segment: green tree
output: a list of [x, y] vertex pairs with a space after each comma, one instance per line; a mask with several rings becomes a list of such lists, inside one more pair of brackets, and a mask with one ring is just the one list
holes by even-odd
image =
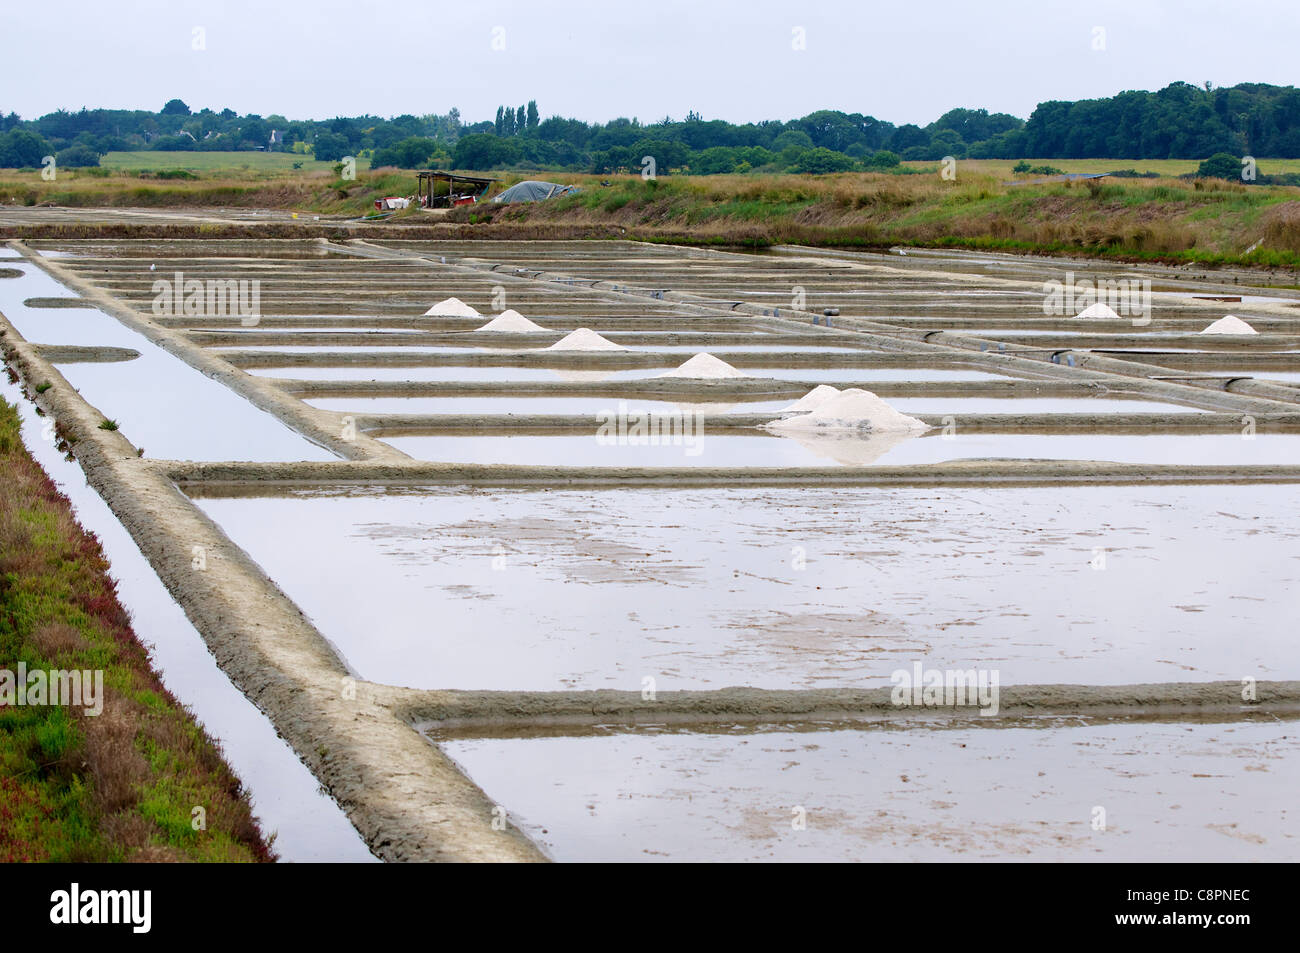
[[337, 161], [349, 154], [350, 145], [347, 138], [340, 134], [329, 132], [322, 132], [317, 135], [315, 141], [314, 155], [317, 160], [324, 161]]
[[487, 170], [510, 164], [518, 160], [520, 153], [520, 147], [517, 141], [489, 134], [472, 134], [463, 137], [457, 142], [453, 155], [452, 161], [455, 168], [465, 170]]
[[715, 146], [696, 153], [690, 160], [690, 166], [692, 174], [708, 175], [733, 173], [744, 160], [733, 147]]
[[791, 146], [801, 149], [810, 149], [815, 146], [811, 138], [805, 131], [798, 129], [789, 129], [776, 136], [771, 145], [771, 150], [779, 152]]
[[527, 129], [532, 130], [537, 128], [539, 124], [539, 114], [536, 102], [535, 100], [530, 100], [527, 105], [527, 114], [526, 119]]
[[1241, 178], [1242, 167], [1241, 158], [1228, 153], [1221, 152], [1213, 155], [1200, 163], [1197, 172], [1198, 177], [1218, 178], [1230, 180], [1237, 180]]
[[630, 147], [631, 164], [629, 171], [640, 171], [643, 157], [648, 155], [654, 158], [658, 173], [665, 173], [673, 169], [679, 169], [691, 162], [691, 151], [684, 143], [646, 138], [639, 140]]
[[870, 168], [892, 168], [898, 166], [901, 161], [900, 157], [892, 151], [882, 150], [876, 152], [866, 159], [866, 165]]
[[170, 152], [175, 151], [194, 151], [197, 145], [194, 139], [186, 135], [178, 135], [174, 136], [160, 136], [151, 143], [153, 150]]
[[0, 136], [0, 168], [36, 168], [41, 166], [43, 157], [53, 153], [52, 147], [43, 137], [24, 129], [14, 129]]
[[1023, 121], [1013, 116], [1000, 113], [990, 115], [986, 109], [951, 109], [928, 127], [927, 131], [933, 134], [945, 129], [955, 131], [965, 143], [979, 142], [1008, 131], [1020, 129], [1025, 125]]
[[439, 146], [435, 139], [424, 137], [408, 137], [388, 147], [375, 150], [371, 158], [371, 168], [392, 167], [407, 169], [427, 168], [431, 166], [430, 161]]
[[70, 168], [99, 166], [99, 153], [85, 145], [75, 144], [56, 153], [56, 163], [58, 167]]

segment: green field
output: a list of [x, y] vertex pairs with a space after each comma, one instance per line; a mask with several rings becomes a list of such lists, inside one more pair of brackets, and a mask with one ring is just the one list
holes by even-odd
[[[158, 171], [160, 170], [183, 169], [202, 172], [247, 170], [271, 172], [286, 171], [330, 171], [336, 163], [316, 160], [310, 156], [283, 152], [213, 152], [118, 151], [106, 153], [99, 161], [102, 168]], [[357, 170], [369, 169], [369, 160], [362, 158], [357, 160]], [[294, 163], [301, 163], [300, 170], [294, 170]]]

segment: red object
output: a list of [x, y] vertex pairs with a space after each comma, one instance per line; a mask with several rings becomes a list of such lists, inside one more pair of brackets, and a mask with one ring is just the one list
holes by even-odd
[[471, 196], [455, 200], [454, 199], [453, 206], [461, 206], [475, 203], [476, 201], [475, 197]]

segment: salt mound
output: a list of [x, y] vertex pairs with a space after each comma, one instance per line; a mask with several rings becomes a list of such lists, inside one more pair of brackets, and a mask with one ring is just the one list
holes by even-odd
[[827, 384], [823, 384], [816, 387], [807, 394], [784, 409], [783, 413], [793, 412], [806, 413], [815, 410], [823, 404], [841, 393], [839, 389]]
[[592, 330], [585, 328], [579, 328], [567, 335], [559, 341], [549, 346], [546, 350], [569, 351], [617, 351], [626, 350], [622, 346], [608, 340]]
[[1099, 302], [1090, 306], [1076, 316], [1078, 319], [1099, 320], [1121, 320], [1120, 315], [1106, 304]]
[[423, 315], [427, 316], [479, 317], [480, 313], [475, 309], [455, 297], [451, 297], [435, 304], [428, 309]]
[[701, 379], [745, 378], [751, 376], [708, 353], [699, 353], [675, 369], [656, 375], [660, 377], [669, 377]]
[[923, 422], [899, 412], [873, 393], [857, 388], [848, 388], [822, 403], [812, 412], [770, 423], [767, 427], [776, 430], [819, 431], [853, 431], [875, 433], [908, 431], [921, 432], [931, 428]]
[[1232, 315], [1227, 315], [1211, 324], [1199, 333], [1206, 334], [1258, 334], [1256, 330], [1245, 321]]
[[482, 331], [505, 333], [520, 333], [543, 332], [549, 330], [538, 325], [512, 309], [503, 312], [477, 330]]

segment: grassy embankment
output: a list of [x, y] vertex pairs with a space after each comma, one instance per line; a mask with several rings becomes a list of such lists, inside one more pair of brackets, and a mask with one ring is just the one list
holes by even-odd
[[1008, 186], [998, 174], [959, 169], [956, 182], [942, 181], [939, 176], [900, 176], [853, 173], [818, 177], [776, 176], [665, 177], [648, 183], [632, 176], [582, 181], [585, 191], [537, 205], [459, 209], [448, 215], [449, 221], [617, 226], [642, 239], [761, 246], [779, 243], [853, 247], [882, 247], [896, 244], [1029, 252], [1085, 254], [1125, 259], [1289, 267], [1300, 265], [1300, 188], [1252, 186], [1218, 180], [1115, 179]]
[[[530, 176], [583, 186], [583, 193], [531, 206], [482, 205], [454, 210], [440, 218], [412, 208], [391, 218], [385, 226], [454, 224], [457, 234], [557, 237], [611, 234], [654, 241], [761, 246], [782, 243], [871, 248], [899, 244], [1027, 252], [1083, 254], [1117, 259], [1285, 267], [1300, 267], [1300, 189], [1209, 180], [1194, 182], [1172, 177], [1196, 170], [1193, 160], [1042, 160], [1030, 162], [1078, 172], [1124, 169], [1158, 172], [1161, 178], [1113, 178], [1098, 182], [1050, 182], [1012, 186], [1011, 160], [975, 160], [958, 163], [956, 182], [942, 181], [935, 164], [914, 164], [929, 174], [665, 176], [648, 183], [635, 176], [595, 176], [564, 173], [497, 173], [501, 189]], [[155, 180], [121, 172], [61, 172], [56, 182], [44, 183], [36, 172], [0, 173], [0, 200], [80, 206], [232, 206], [289, 209], [328, 215], [360, 216], [372, 211], [375, 198], [414, 193], [415, 173], [390, 170], [360, 171], [352, 182], [336, 178], [332, 169], [214, 168], [191, 180]], [[1300, 160], [1259, 160], [1261, 175], [1299, 171]]]
[[0, 400], [0, 605], [0, 668], [16, 674], [20, 662], [28, 670], [103, 670], [103, 712], [87, 715], [84, 706], [0, 705], [0, 861], [262, 861], [275, 859], [251, 814], [247, 798], [214, 742], [162, 685], [119, 602], [99, 542], [77, 524], [66, 499], [23, 447], [16, 409]]

